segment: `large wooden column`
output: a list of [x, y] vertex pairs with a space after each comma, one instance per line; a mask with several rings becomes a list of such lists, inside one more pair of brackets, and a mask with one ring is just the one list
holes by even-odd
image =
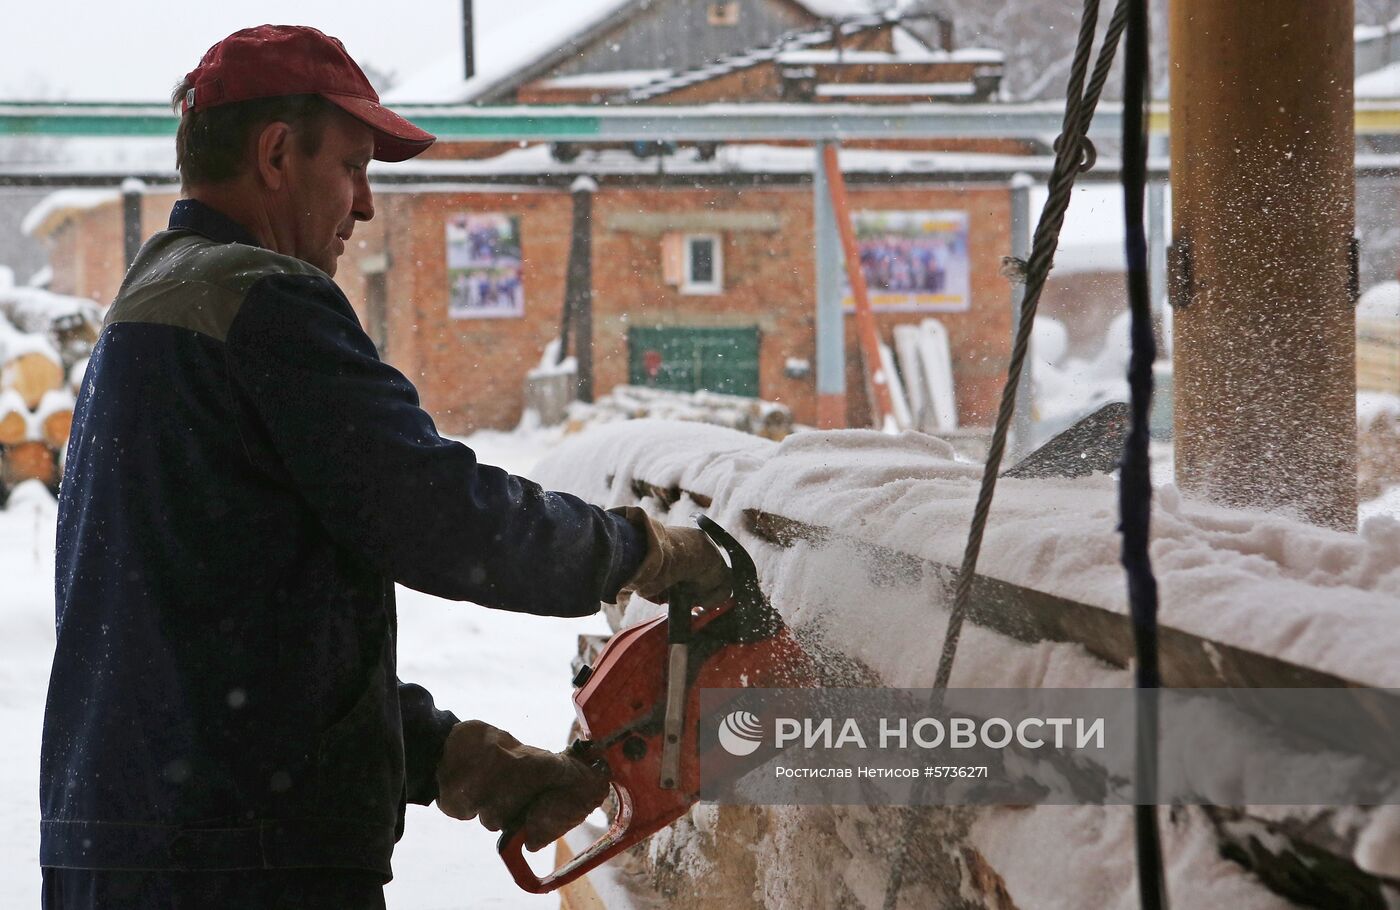
[[1232, 505], [1289, 509], [1316, 523], [1347, 529], [1356, 525], [1354, 317], [1350, 286], [1350, 240], [1354, 230], [1353, 0], [1191, 0], [1170, 4], [1171, 170], [1174, 238], [1179, 252], [1173, 266], [1176, 474], [1181, 489]]

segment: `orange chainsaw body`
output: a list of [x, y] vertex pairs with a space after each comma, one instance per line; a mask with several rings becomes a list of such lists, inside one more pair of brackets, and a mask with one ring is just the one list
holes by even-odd
[[581, 759], [606, 761], [610, 774], [615, 813], [608, 831], [565, 865], [541, 879], [523, 859], [523, 837], [517, 832], [503, 835], [498, 848], [519, 886], [528, 891], [541, 894], [563, 886], [683, 816], [700, 797], [699, 690], [716, 689], [810, 687], [816, 680], [809, 658], [757, 588], [751, 560], [734, 539], [703, 517], [702, 528], [730, 553], [735, 576], [735, 594], [720, 604], [691, 611], [678, 780], [663, 775], [664, 717], [670, 683], [671, 617], [663, 616], [625, 628], [613, 636], [573, 697], [582, 735], [569, 749]]

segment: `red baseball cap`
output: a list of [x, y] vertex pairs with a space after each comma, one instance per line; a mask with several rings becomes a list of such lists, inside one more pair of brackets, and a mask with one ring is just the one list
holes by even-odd
[[182, 102], [182, 113], [253, 99], [300, 94], [318, 94], [373, 129], [375, 133], [374, 159], [401, 162], [426, 150], [437, 138], [382, 105], [374, 88], [339, 40], [308, 26], [263, 25], [235, 32], [209, 49], [187, 79], [191, 85]]

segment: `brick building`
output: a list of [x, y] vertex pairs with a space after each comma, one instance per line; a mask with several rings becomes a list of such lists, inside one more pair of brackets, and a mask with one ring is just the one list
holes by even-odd
[[[358, 228], [336, 276], [385, 358], [411, 378], [445, 433], [513, 426], [523, 414], [525, 375], [562, 327], [573, 214], [570, 186], [579, 175], [595, 179], [591, 222], [592, 339], [596, 393], [626, 382], [713, 388], [784, 402], [800, 423], [816, 423], [816, 272], [812, 180], [814, 150], [805, 146], [705, 144], [637, 150], [605, 146], [505, 148], [442, 142], [427, 159], [376, 167], [376, 218]], [[738, 48], [699, 67], [674, 66], [619, 88], [618, 74], [576, 72], [592, 41], [625, 48], [652, 40], [658, 14], [692, 9], [693, 4], [626, 4], [572, 54], [547, 53], [492, 80], [487, 100], [567, 100], [545, 91], [596, 91], [612, 78], [614, 103], [653, 104], [754, 100], [799, 104], [986, 98], [993, 89], [1001, 57], [991, 52], [931, 47], [884, 14], [847, 19], [822, 26], [811, 14], [747, 53]], [[952, 256], [951, 265], [922, 266], [934, 282], [956, 273], [958, 289], [927, 305], [877, 307], [877, 322], [887, 342], [894, 324], [936, 317], [949, 332], [960, 425], [986, 425], [993, 419], [1011, 332], [1011, 291], [999, 263], [1010, 247], [1010, 178], [1018, 156], [1039, 150], [1022, 141], [943, 141], [932, 143], [871, 142], [841, 150], [855, 217], [887, 216], [950, 222], [955, 232], [937, 255]], [[109, 199], [53, 206], [33, 225], [53, 250], [54, 289], [108, 301], [121, 281], [121, 223], [116, 192]], [[848, 425], [869, 425], [852, 319], [846, 319]], [[148, 191], [142, 205], [144, 234], [161, 228], [175, 193], [168, 188]], [[471, 238], [483, 223], [506, 240], [496, 260], [472, 265]], [[748, 6], [799, 14], [808, 7], [790, 0], [756, 0]]]

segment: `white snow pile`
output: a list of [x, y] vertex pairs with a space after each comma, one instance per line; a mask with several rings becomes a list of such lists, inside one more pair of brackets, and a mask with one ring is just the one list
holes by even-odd
[[1356, 315], [1358, 319], [1379, 319], [1400, 320], [1400, 281], [1388, 281], [1379, 283], [1371, 287], [1361, 296], [1356, 305]]
[[577, 360], [575, 356], [571, 355], [561, 360], [559, 356], [561, 345], [560, 339], [554, 338], [547, 344], [538, 364], [527, 373], [528, 378], [535, 379], [551, 376], [577, 374]]
[[[742, 509], [756, 509], [840, 532], [844, 536], [952, 567], [960, 562], [981, 468], [956, 461], [947, 443], [915, 432], [893, 436], [862, 430], [798, 433], [779, 444], [715, 427], [654, 420], [598, 427], [567, 440], [536, 468], [540, 482], [608, 506], [634, 502], [633, 478], [663, 488], [676, 487], [715, 499], [712, 516], [734, 532], [743, 532]], [[1283, 516], [1188, 502], [1169, 484], [1156, 490], [1152, 555], [1160, 586], [1162, 623], [1199, 636], [1288, 660], [1367, 685], [1400, 688], [1400, 665], [1392, 659], [1400, 637], [1400, 520], [1374, 516], [1354, 535], [1319, 529]], [[891, 685], [931, 684], [946, 604], [933, 578], [885, 578], [887, 613], [871, 613], [871, 584], [839, 541], [820, 548], [801, 543], [777, 560], [772, 546], [747, 538], [773, 601], [796, 623], [842, 630], [833, 642], [864, 662]], [[1126, 612], [1125, 582], [1119, 562], [1116, 487], [1111, 477], [1099, 476], [1075, 480], [1001, 479], [982, 551], [980, 573], [1111, 610]], [[1107, 676], [1056, 667], [1058, 645], [1044, 645], [1042, 658], [986, 667], [974, 658], [961, 659], [954, 682], [961, 685], [1118, 685]], [[672, 510], [671, 521], [682, 523], [696, 507], [684, 499]]]

